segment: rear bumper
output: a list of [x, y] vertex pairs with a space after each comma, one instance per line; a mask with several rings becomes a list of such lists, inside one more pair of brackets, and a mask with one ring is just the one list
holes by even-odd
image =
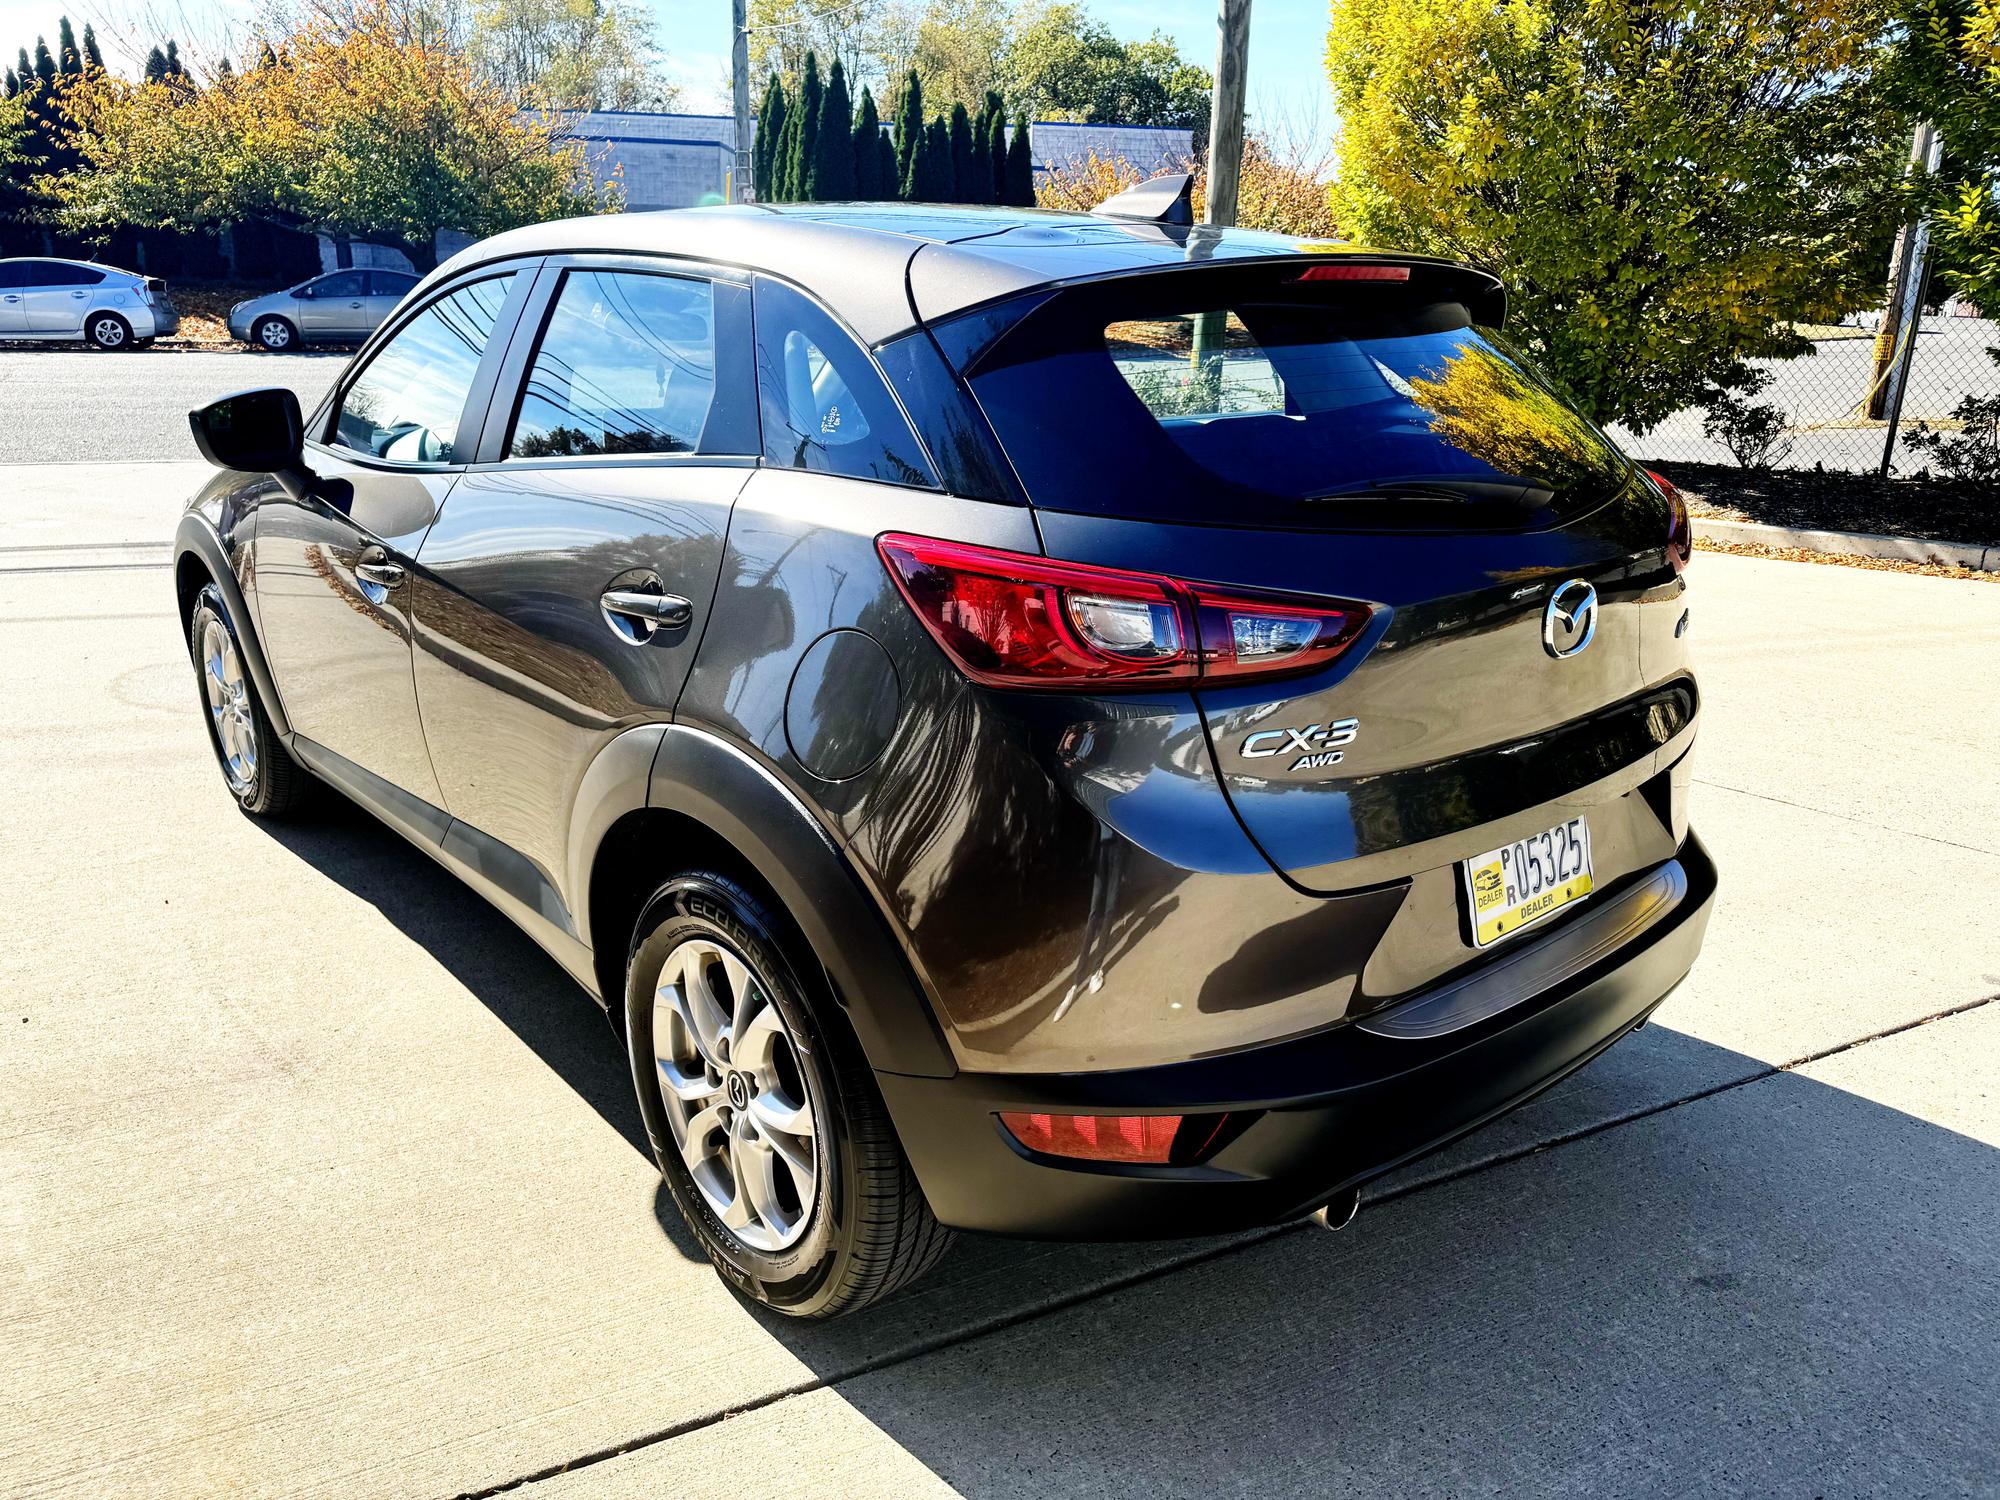
[[[1686, 974], [1698, 953], [1716, 891], [1715, 865], [1691, 833], [1674, 860], [1685, 894], [1659, 920], [1585, 968], [1571, 970], [1509, 1009], [1442, 1036], [1391, 1036], [1348, 1024], [1276, 1044], [1184, 1063], [1125, 1071], [1044, 1075], [959, 1074], [947, 1079], [877, 1075], [911, 1163], [939, 1219], [962, 1229], [1057, 1239], [1139, 1239], [1226, 1232], [1300, 1217], [1347, 1189], [1435, 1149], [1504, 1113], [1584, 1064], [1645, 1019]], [[1206, 1162], [1183, 1168], [1055, 1163], [1018, 1147], [994, 1118], [1003, 1109], [1085, 1114], [1228, 1112], [1249, 1122]]]

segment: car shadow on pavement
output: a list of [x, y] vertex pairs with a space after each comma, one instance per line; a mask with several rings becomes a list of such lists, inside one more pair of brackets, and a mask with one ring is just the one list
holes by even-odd
[[308, 814], [286, 822], [258, 822], [254, 825], [330, 879], [365, 900], [442, 965], [649, 1162], [652, 1158], [618, 1038], [600, 1009], [557, 964], [489, 903], [370, 815], [331, 790], [315, 788], [320, 793]]
[[[869, 1319], [907, 1320], [930, 1282], [857, 1319], [821, 1328], [769, 1327], [833, 1385], [840, 1405], [821, 1427], [831, 1451], [864, 1454], [870, 1425], [962, 1496], [1487, 1493], [1650, 1494], [1693, 1491], [1842, 1494], [1992, 1492], [2000, 1430], [1991, 1377], [2000, 1367], [2000, 1150], [1799, 1073], [1765, 1074], [1756, 1060], [1673, 1033], [1675, 1053], [1707, 1053], [1709, 1077], [1755, 1079], [1547, 1149], [1512, 1153], [1429, 1180], [1398, 1178], [1340, 1235], [1300, 1226], [1218, 1248], [1166, 1274], [1136, 1273], [1120, 1290], [1004, 1321], [981, 1336], [891, 1363], [872, 1355]], [[1044, 1248], [985, 1241], [937, 1274], [944, 1283]], [[1941, 1042], [1921, 1076], [1951, 1069]], [[1530, 1111], [1567, 1112], [1552, 1093]]]

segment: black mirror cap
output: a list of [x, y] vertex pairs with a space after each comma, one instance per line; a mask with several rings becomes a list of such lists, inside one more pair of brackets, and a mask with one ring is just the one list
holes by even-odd
[[196, 446], [206, 460], [220, 468], [246, 472], [278, 473], [300, 469], [303, 459], [303, 419], [295, 392], [281, 387], [246, 391], [227, 396], [189, 413], [190, 426]]

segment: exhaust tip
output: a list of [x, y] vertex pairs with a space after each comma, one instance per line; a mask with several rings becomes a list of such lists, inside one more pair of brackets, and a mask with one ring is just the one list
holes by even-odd
[[1338, 1195], [1310, 1216], [1310, 1221], [1329, 1231], [1338, 1231], [1350, 1225], [1359, 1210], [1360, 1193], [1358, 1188], [1352, 1188]]

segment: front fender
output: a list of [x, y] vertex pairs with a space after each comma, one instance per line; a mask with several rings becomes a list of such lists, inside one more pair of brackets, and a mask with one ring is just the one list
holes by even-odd
[[244, 663], [275, 732], [288, 739], [292, 732], [282, 699], [264, 653], [238, 580], [221, 537], [213, 524], [199, 509], [185, 512], [176, 529], [174, 548], [176, 576], [188, 555], [198, 559], [220, 593]]
[[751, 863], [798, 923], [826, 969], [873, 1068], [886, 1072], [945, 1078], [955, 1071], [930, 1001], [882, 911], [839, 845], [784, 783], [750, 755], [710, 733], [682, 725], [666, 726], [652, 767], [648, 805], [686, 815], [717, 833]]

